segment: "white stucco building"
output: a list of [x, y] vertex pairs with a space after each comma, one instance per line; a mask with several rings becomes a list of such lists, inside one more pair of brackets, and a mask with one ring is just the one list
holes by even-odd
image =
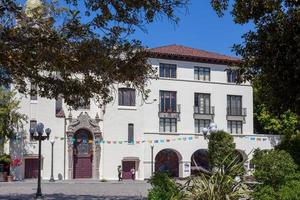
[[[25, 178], [32, 178], [36, 176], [38, 147], [36, 142], [30, 141], [29, 128], [34, 126], [39, 122], [52, 129], [51, 136], [55, 139], [54, 150], [54, 179], [92, 178], [109, 180], [118, 178], [117, 167], [122, 165], [124, 178], [130, 178], [130, 170], [135, 167], [136, 173], [136, 179], [142, 180], [150, 177], [153, 170], [169, 170], [173, 176], [182, 177], [189, 176], [196, 166], [206, 167], [205, 151], [209, 140], [203, 138], [202, 128], [207, 126], [212, 122], [218, 125], [218, 129], [230, 132], [234, 137], [237, 149], [244, 156], [251, 153], [254, 148], [268, 149], [272, 148], [278, 139], [274, 136], [257, 135], [253, 134], [253, 89], [249, 83], [238, 85], [234, 83], [235, 71], [229, 69], [228, 65], [240, 61], [235, 58], [177, 45], [170, 45], [152, 49], [149, 62], [157, 71], [159, 78], [152, 80], [148, 87], [151, 91], [149, 98], [145, 102], [138, 91], [118, 85], [114, 95], [114, 101], [101, 108], [97, 107], [91, 98], [90, 106], [76, 110], [69, 110], [62, 100], [51, 100], [35, 96], [27, 97], [20, 95], [21, 101], [21, 112], [28, 116], [28, 123], [24, 128], [25, 132], [23, 137], [19, 141], [24, 147], [22, 158], [21, 176]], [[49, 141], [44, 141], [42, 145], [43, 162], [42, 167], [42, 177], [47, 180], [50, 176], [51, 156], [51, 146]], [[11, 147], [19, 142], [11, 142]], [[153, 157], [151, 153], [153, 149]]]

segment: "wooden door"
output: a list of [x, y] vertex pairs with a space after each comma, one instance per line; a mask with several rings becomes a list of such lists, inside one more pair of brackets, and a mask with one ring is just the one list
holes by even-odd
[[39, 161], [38, 158], [31, 158], [29, 159], [25, 159], [25, 177], [26, 179], [31, 178], [38, 178], [38, 165]]
[[122, 164], [122, 175], [123, 179], [132, 179], [131, 170], [133, 167], [136, 171], [135, 166], [135, 161], [123, 161]]
[[91, 135], [88, 131], [84, 130], [79, 130], [79, 131], [75, 133], [75, 137], [74, 138], [75, 140], [73, 148], [73, 177], [74, 179], [79, 178], [92, 178], [92, 173], [93, 153], [93, 148]]

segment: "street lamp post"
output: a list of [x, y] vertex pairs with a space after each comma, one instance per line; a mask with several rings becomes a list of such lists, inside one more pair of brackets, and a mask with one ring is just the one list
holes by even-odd
[[55, 182], [53, 174], [53, 151], [54, 147], [53, 149], [55, 141], [53, 138], [50, 142], [51, 144], [51, 176], [49, 181], [51, 182]]
[[41, 147], [42, 141], [47, 140], [45, 139], [49, 140], [50, 132], [51, 134], [51, 129], [49, 128], [48, 127], [45, 131], [46, 135], [44, 135], [44, 127], [43, 123], [38, 123], [35, 129], [32, 129], [32, 127], [29, 131], [31, 136], [34, 140], [38, 140], [39, 144], [39, 150], [38, 161], [39, 159], [38, 166], [38, 183], [36, 195], [36, 199], [42, 199], [43, 197], [41, 190]]
[[153, 167], [153, 153], [154, 145], [151, 145], [151, 177], [153, 177], [153, 170], [154, 172]]
[[209, 139], [209, 133], [213, 133], [217, 131], [217, 125], [214, 123], [210, 123], [209, 127], [207, 128], [203, 128], [202, 130], [204, 137], [204, 139]]

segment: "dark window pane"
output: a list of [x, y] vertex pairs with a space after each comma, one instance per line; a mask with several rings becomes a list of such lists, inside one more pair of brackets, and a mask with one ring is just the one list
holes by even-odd
[[134, 124], [128, 124], [128, 142], [131, 143], [134, 141]]
[[242, 115], [242, 98], [243, 97], [239, 96], [228, 95], [227, 98], [227, 106], [228, 114], [231, 115]]
[[56, 101], [55, 104], [55, 113], [57, 114], [61, 112], [63, 110], [62, 105], [62, 100], [63, 102], [62, 97], [59, 96]]
[[159, 128], [160, 132], [177, 132], [177, 119], [175, 118], [160, 118]]
[[135, 101], [136, 103], [135, 97], [136, 99], [135, 93], [135, 89], [127, 88], [119, 88], [118, 91], [118, 99], [119, 105], [124, 106], [135, 106]]
[[[35, 120], [30, 120], [30, 129], [34, 129], [35, 130], [37, 125], [37, 121]], [[34, 140], [33, 139], [30, 134], [30, 141]]]
[[37, 86], [38, 85], [31, 83], [30, 94], [30, 99], [33, 100], [37, 100]]
[[177, 103], [176, 98], [176, 92], [170, 91], [160, 91], [160, 111], [163, 112], [176, 112], [176, 107]]
[[160, 77], [172, 78], [176, 78], [176, 73], [177, 69], [176, 65], [169, 64], [165, 64], [161, 63], [160, 65], [159, 74]]
[[210, 81], [210, 68], [204, 67], [194, 67], [194, 77], [196, 80], [209, 81]]

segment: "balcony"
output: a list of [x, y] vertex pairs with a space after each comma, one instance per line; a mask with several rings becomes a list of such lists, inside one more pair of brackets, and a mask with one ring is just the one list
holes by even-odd
[[173, 106], [164, 106], [160, 104], [158, 106], [159, 111], [158, 114], [159, 118], [176, 118], [179, 122], [180, 120], [181, 105], [177, 104]]
[[206, 119], [211, 120], [213, 121], [215, 113], [215, 111], [214, 106], [208, 106], [204, 107], [194, 106], [194, 119]]
[[241, 121], [245, 122], [245, 118], [247, 115], [247, 110], [246, 108], [236, 107], [227, 107], [227, 120], [232, 120]]

